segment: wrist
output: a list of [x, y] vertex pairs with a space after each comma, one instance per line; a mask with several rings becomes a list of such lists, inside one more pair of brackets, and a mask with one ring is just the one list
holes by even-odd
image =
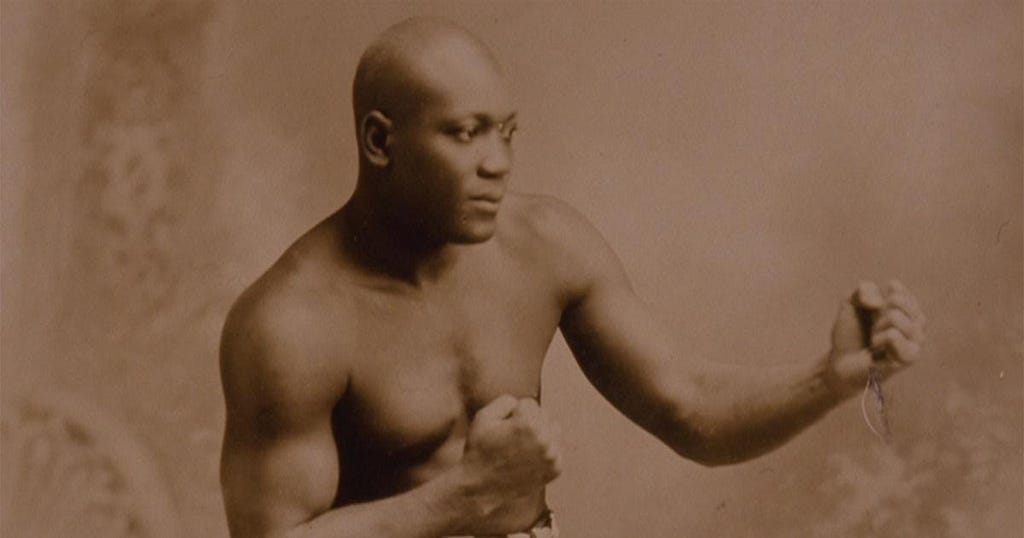
[[497, 508], [497, 503], [487, 503], [487, 496], [481, 494], [482, 488], [480, 482], [475, 473], [461, 461], [440, 476], [438, 481], [445, 492], [445, 509], [450, 511], [455, 516], [451, 518], [452, 525], [447, 534], [456, 535], [471, 534], [477, 526], [476, 522], [485, 520]]
[[866, 381], [871, 359], [870, 354], [862, 350], [854, 352], [840, 353], [832, 351], [819, 361], [818, 374], [819, 378], [831, 396], [839, 402], [845, 400], [859, 392]]

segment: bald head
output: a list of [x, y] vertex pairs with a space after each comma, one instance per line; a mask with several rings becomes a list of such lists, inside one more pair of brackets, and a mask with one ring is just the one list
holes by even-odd
[[479, 242], [488, 239], [495, 232], [497, 203], [502, 197], [512, 165], [511, 135], [515, 130], [515, 111], [505, 78], [491, 52], [478, 38], [451, 22], [435, 19], [410, 19], [388, 29], [372, 43], [360, 60], [353, 86], [353, 100], [359, 148], [359, 175], [353, 199], [393, 227], [430, 244]]
[[445, 99], [445, 89], [450, 85], [474, 81], [479, 78], [501, 76], [501, 69], [493, 55], [483, 42], [463, 28], [443, 19], [429, 18], [414, 18], [399, 23], [387, 29], [365, 51], [359, 63], [353, 85], [353, 104], [356, 121], [360, 122], [369, 111], [378, 110], [393, 120], [401, 122], [417, 113], [426, 103]]

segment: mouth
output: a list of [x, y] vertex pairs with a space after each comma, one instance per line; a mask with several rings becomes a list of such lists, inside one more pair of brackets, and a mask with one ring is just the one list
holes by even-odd
[[469, 197], [469, 200], [474, 201], [484, 201], [494, 203], [499, 203], [503, 197], [501, 193], [495, 193], [493, 194], [484, 194], [472, 196]]
[[500, 205], [501, 200], [501, 196], [477, 196], [468, 198], [469, 205], [484, 212], [491, 213], [496, 213]]

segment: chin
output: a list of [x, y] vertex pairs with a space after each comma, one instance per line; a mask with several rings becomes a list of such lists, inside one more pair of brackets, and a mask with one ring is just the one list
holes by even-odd
[[492, 238], [496, 232], [496, 223], [492, 221], [488, 223], [475, 223], [471, 225], [460, 227], [460, 229], [455, 230], [450, 241], [456, 244], [476, 244], [485, 242]]

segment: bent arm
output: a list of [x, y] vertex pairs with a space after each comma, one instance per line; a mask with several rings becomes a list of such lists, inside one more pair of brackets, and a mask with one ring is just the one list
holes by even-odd
[[459, 501], [462, 497], [461, 488], [451, 472], [423, 484], [412, 490], [392, 497], [370, 502], [344, 506], [325, 513], [306, 523], [300, 525], [288, 534], [288, 538], [339, 538], [372, 536], [386, 538], [436, 538], [465, 532], [463, 522], [467, 510]]
[[[226, 427], [221, 462], [221, 481], [230, 531], [233, 537], [260, 538], [434, 537], [461, 533], [461, 524], [475, 507], [465, 502], [463, 477], [458, 467], [412, 490], [378, 501], [333, 507], [340, 482], [347, 478], [338, 457], [338, 446], [331, 425], [331, 415], [337, 402], [343, 397], [347, 376], [333, 373], [346, 367], [336, 355], [322, 358], [326, 346], [315, 341], [303, 326], [316, 321], [286, 314], [288, 308], [276, 304], [272, 317], [258, 313], [232, 313], [225, 328], [221, 351], [221, 371], [227, 411]], [[289, 331], [288, 324], [301, 328]]]
[[294, 538], [417, 537], [430, 538], [457, 533], [468, 508], [458, 501], [464, 497], [456, 472], [446, 473], [410, 491], [380, 500], [331, 508], [329, 499], [333, 499], [337, 464], [328, 457], [335, 449], [329, 439], [317, 441], [314, 436], [272, 440], [251, 447], [230, 432], [226, 438], [222, 467], [222, 481], [231, 534], [238, 537]]

